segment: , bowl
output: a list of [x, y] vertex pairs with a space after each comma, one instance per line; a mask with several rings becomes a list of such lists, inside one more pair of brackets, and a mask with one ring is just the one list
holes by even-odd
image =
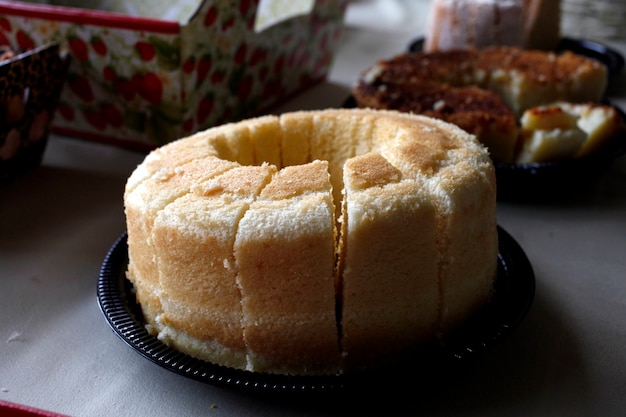
[[0, 62], [0, 182], [7, 182], [39, 166], [47, 143], [49, 127], [56, 109], [61, 90], [64, 84], [69, 61], [61, 52], [57, 44], [49, 44], [22, 53], [16, 52], [15, 56]]

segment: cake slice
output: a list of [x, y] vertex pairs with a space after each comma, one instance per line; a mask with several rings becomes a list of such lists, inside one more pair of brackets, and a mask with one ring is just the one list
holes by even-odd
[[524, 131], [522, 134], [522, 145], [515, 163], [538, 163], [562, 160], [572, 158], [578, 151], [585, 141], [586, 135], [582, 130], [575, 127], [571, 129], [538, 130], [532, 131]]
[[[343, 180], [343, 170], [345, 161], [365, 149], [370, 149], [374, 140], [371, 133], [373, 118], [369, 115], [354, 115], [342, 109], [330, 109], [324, 112], [317, 112], [313, 118], [313, 133], [311, 141], [311, 159], [329, 160], [329, 170], [331, 183], [333, 191], [333, 201], [338, 202], [342, 200]], [[341, 207], [337, 202], [336, 207], [336, 217], [339, 218]]]
[[278, 167], [282, 166], [281, 154], [282, 138], [282, 130], [278, 116], [268, 115], [248, 120], [248, 125], [252, 142], [253, 143], [255, 164], [260, 165], [265, 162], [274, 165]]
[[[187, 160], [185, 148], [181, 149], [180, 155], [175, 151], [180, 147], [172, 147], [167, 158], [151, 159], [148, 166], [148, 171], [153, 170], [150, 166], [153, 162], [155, 170], [152, 175], [127, 187], [125, 194], [125, 215], [129, 221], [127, 230], [129, 249], [129, 260], [127, 272], [127, 276], [130, 281], [136, 284], [138, 301], [140, 301], [146, 315], [156, 316], [160, 313], [161, 307], [158, 292], [159, 285], [158, 278], [157, 260], [153, 255], [152, 231], [155, 218], [164, 207], [190, 192], [190, 184], [211, 178], [236, 166], [236, 163], [217, 159], [211, 156], [207, 156], [215, 163], [207, 163], [207, 159], [193, 159], [189, 162], [178, 166], [176, 162], [184, 156], [183, 160]], [[133, 248], [146, 248], [143, 250], [137, 250]]]
[[310, 161], [311, 144], [313, 132], [313, 116], [305, 111], [299, 112], [292, 112], [281, 115], [279, 120], [282, 131], [282, 147], [281, 151], [282, 167], [304, 164]]
[[[340, 286], [342, 367], [346, 372], [368, 368], [374, 368], [397, 362], [399, 355], [412, 354], [417, 347], [434, 339], [436, 334], [439, 302], [437, 281], [431, 278], [437, 274], [435, 211], [427, 193], [414, 181], [402, 181], [401, 172], [378, 153], [370, 153], [347, 160], [344, 172], [345, 192], [340, 273], [342, 277]], [[385, 277], [391, 276], [394, 282], [391, 286]]]
[[155, 220], [151, 238], [158, 267], [158, 275], [161, 291], [160, 296], [163, 312], [157, 319], [159, 327], [158, 337], [181, 350], [194, 356], [212, 362], [245, 369], [247, 362], [247, 352], [242, 330], [241, 295], [236, 280], [235, 260], [232, 253], [238, 223], [252, 202], [275, 173], [276, 168], [267, 164], [259, 166], [239, 166], [209, 180], [195, 182], [190, 192], [160, 210]]
[[590, 155], [600, 150], [612, 140], [618, 140], [619, 135], [623, 135], [626, 131], [626, 127], [622, 116], [616, 109], [611, 106], [597, 103], [582, 103], [578, 104], [570, 103], [560, 103], [559, 106], [565, 111], [578, 117], [577, 122], [578, 127], [586, 133], [586, 139], [573, 157], [581, 157]]
[[521, 119], [521, 146], [516, 159], [516, 163], [527, 163], [552, 161], [570, 158], [574, 156], [582, 146], [586, 139], [587, 135], [578, 125], [578, 116], [567, 111], [559, 105], [533, 107], [525, 111]]
[[[410, 178], [420, 184], [422, 192], [426, 194], [434, 207], [432, 227], [436, 227], [436, 252], [439, 292], [438, 329], [445, 334], [460, 326], [490, 300], [496, 275], [498, 246], [496, 229], [497, 225], [495, 213], [488, 208], [495, 205], [496, 192], [495, 183], [495, 170], [483, 147], [476, 139], [457, 127], [434, 119], [422, 121], [421, 125], [402, 134], [397, 134], [383, 155], [402, 171], [404, 178]], [[419, 140], [409, 140], [415, 136]], [[418, 230], [428, 226], [422, 225]]]
[[540, 105], [557, 101], [599, 101], [604, 93], [608, 81], [607, 68], [598, 61], [567, 51], [561, 54], [536, 50], [525, 50], [516, 48], [492, 47], [481, 51], [475, 64], [479, 86], [498, 93], [517, 116], [521, 116], [525, 110]]
[[526, 111], [521, 119], [522, 137], [521, 148], [517, 157], [517, 163], [541, 162], [580, 157], [592, 154], [600, 150], [609, 142], [616, 139], [625, 129], [623, 118], [612, 106], [596, 103], [580, 103], [558, 102], [551, 105], [534, 107]]
[[[467, 157], [463, 152], [459, 152], [456, 164], [441, 168], [440, 175], [428, 179], [427, 186], [433, 198], [437, 213], [439, 271], [440, 309], [439, 327], [442, 334], [446, 335], [463, 325], [468, 318], [472, 317], [482, 309], [492, 297], [496, 276], [498, 245], [496, 229], [497, 225], [495, 212], [485, 209], [495, 203], [496, 193], [495, 186], [485, 186], [489, 184], [495, 184], [493, 168], [490, 164]], [[484, 261], [490, 258], [491, 262]], [[463, 187], [459, 186], [462, 181]]]
[[213, 149], [221, 159], [237, 162], [242, 165], [255, 165], [255, 147], [249, 126], [241, 123], [229, 123], [218, 127], [215, 129], [211, 129], [210, 142], [209, 147]]
[[242, 295], [243, 325], [244, 336], [248, 351], [248, 370], [260, 372], [290, 374], [334, 374], [338, 373], [339, 349], [335, 310], [335, 284], [334, 280], [335, 246], [334, 210], [327, 162], [319, 160], [303, 165], [285, 167], [276, 175], [246, 212], [239, 224], [234, 245], [234, 253], [237, 269], [237, 279]]

